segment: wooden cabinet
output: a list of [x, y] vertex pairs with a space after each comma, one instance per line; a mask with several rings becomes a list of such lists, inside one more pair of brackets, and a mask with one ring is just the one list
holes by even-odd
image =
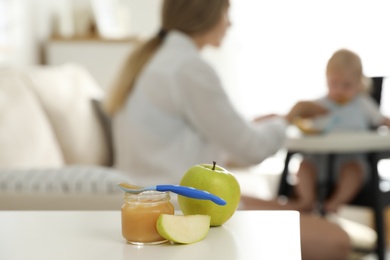
[[101, 86], [105, 90], [111, 86], [124, 61], [139, 41], [135, 38], [132, 38], [120, 40], [107, 40], [91, 37], [89, 38], [75, 38], [71, 39], [53, 38], [47, 42], [44, 48], [44, 63], [47, 65], [58, 65], [70, 62], [79, 64], [85, 66]]

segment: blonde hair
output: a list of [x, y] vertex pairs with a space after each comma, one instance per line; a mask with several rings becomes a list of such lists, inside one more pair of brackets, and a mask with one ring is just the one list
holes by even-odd
[[109, 91], [104, 104], [104, 109], [109, 115], [113, 115], [121, 109], [133, 89], [137, 79], [145, 66], [164, 41], [165, 34], [171, 30], [178, 30], [190, 36], [204, 33], [216, 26], [222, 17], [224, 11], [229, 5], [229, 0], [165, 0], [162, 9], [162, 25], [160, 33], [153, 37], [137, 48], [133, 52], [126, 60], [113, 86]]
[[351, 72], [358, 78], [361, 85], [361, 92], [370, 92], [372, 85], [372, 80], [364, 75], [362, 63], [360, 57], [355, 53], [349, 50], [345, 49], [340, 49], [334, 53], [327, 63], [326, 72], [327, 76], [328, 74], [337, 71], [343, 71], [347, 70]]

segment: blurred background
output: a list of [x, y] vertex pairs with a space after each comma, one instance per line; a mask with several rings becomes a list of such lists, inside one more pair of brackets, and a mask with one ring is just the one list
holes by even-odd
[[[296, 1], [280, 0], [270, 1], [248, 0], [231, 0], [231, 14], [232, 26], [221, 49], [204, 49], [203, 53], [206, 59], [216, 67], [232, 100], [240, 112], [247, 118], [268, 113], [285, 113], [296, 101], [304, 99], [315, 99], [325, 93], [325, 79], [324, 75], [326, 62], [333, 52], [340, 48], [348, 48], [358, 53], [362, 58], [365, 75], [370, 76], [390, 76], [390, 70], [390, 2], [386, 0], [355, 1], [351, 0], [334, 0], [320, 1], [300, 0]], [[85, 66], [103, 89], [109, 88], [120, 66], [137, 41], [145, 39], [156, 33], [159, 29], [161, 0], [56, 0], [0, 0], [0, 66], [13, 65], [20, 66], [43, 65], [58, 65], [70, 62], [75, 62]], [[266, 161], [258, 170], [270, 173], [280, 173], [282, 165], [280, 155]], [[390, 80], [385, 79], [381, 111], [390, 117]], [[380, 168], [386, 167], [386, 162], [382, 161]]]
[[[323, 94], [325, 85], [324, 76], [325, 64], [332, 53], [339, 48], [349, 48], [361, 55], [366, 76], [388, 76], [390, 71], [390, 32], [388, 28], [390, 21], [390, 3], [385, 0], [358, 1], [348, 0], [311, 1], [307, 0], [290, 1], [286, 0], [267, 1], [251, 0], [232, 0], [231, 17], [233, 25], [221, 50], [204, 50], [205, 57], [216, 65], [228, 91], [237, 107], [248, 117], [264, 113], [285, 113], [296, 100], [315, 98]], [[0, 64], [32, 65], [37, 64], [48, 64], [72, 61], [72, 57], [82, 59], [82, 50], [88, 40], [91, 48], [95, 50], [92, 72], [100, 66], [102, 70], [120, 63], [124, 52], [117, 51], [132, 44], [131, 38], [144, 39], [158, 32], [161, 0], [60, 0], [56, 1], [44, 0], [0, 0]], [[104, 52], [111, 47], [118, 52], [112, 64], [105, 62]], [[72, 56], [60, 57], [58, 53], [70, 50], [77, 53]], [[383, 113], [390, 114], [390, 103], [384, 100]], [[108, 87], [110, 79], [103, 78], [103, 87]], [[390, 99], [390, 94], [384, 92], [384, 99]]]
[[[325, 93], [325, 66], [332, 53], [341, 48], [348, 48], [358, 53], [362, 59], [366, 76], [384, 76], [381, 111], [390, 117], [390, 0], [275, 0], [271, 1], [251, 0], [232, 0], [230, 13], [232, 25], [221, 48], [217, 49], [209, 48], [202, 50], [202, 54], [217, 70], [232, 101], [242, 115], [248, 119], [264, 114], [272, 113], [285, 114], [297, 100], [318, 98]], [[137, 43], [157, 33], [160, 27], [160, 8], [163, 0], [0, 0], [0, 68], [15, 67], [19, 68], [46, 67], [74, 63], [83, 65], [104, 92], [110, 87], [121, 65]], [[104, 189], [116, 181], [116, 175], [98, 170], [81, 170], [65, 169], [63, 173], [45, 175], [39, 171], [16, 175], [12, 171], [0, 177], [0, 188], [6, 191], [0, 197], [0, 208], [27, 209], [56, 209], [59, 205], [73, 209], [116, 209], [123, 197], [105, 198], [113, 191]], [[92, 151], [91, 145], [98, 142], [87, 139], [96, 128], [92, 123], [87, 127], [81, 127], [82, 123], [88, 121], [81, 117], [74, 122], [72, 111], [78, 111], [76, 104], [85, 110], [87, 99], [81, 96], [74, 103], [61, 101], [65, 106], [59, 106], [67, 115], [53, 113], [53, 118], [41, 119], [49, 130], [41, 133], [43, 143], [52, 142], [54, 148], [41, 147], [38, 163], [34, 162], [26, 168], [61, 166], [70, 164], [59, 151], [59, 161], [49, 162], [48, 157], [58, 150], [58, 144], [50, 139], [47, 133], [55, 132], [59, 136], [59, 131], [51, 131], [48, 121], [66, 134], [72, 132], [72, 137], [81, 134], [79, 139], [57, 138], [72, 147], [79, 145], [76, 161]], [[26, 98], [12, 96], [14, 89], [23, 89], [17, 81], [10, 81], [16, 88], [5, 86], [12, 99], [3, 98], [0, 91], [0, 115], [8, 109], [10, 130], [4, 125], [0, 127], [0, 157], [9, 162], [10, 149], [16, 152], [11, 155], [15, 165], [20, 168], [23, 164], [17, 155], [27, 151], [37, 154], [40, 139], [27, 135], [25, 130], [35, 129], [39, 124], [36, 118], [25, 116], [15, 123], [12, 107], [24, 106]], [[89, 82], [89, 86], [93, 85], [79, 68], [64, 67], [59, 69], [29, 72], [29, 77], [38, 76], [38, 85], [42, 85], [40, 95], [45, 97], [46, 91], [49, 108], [55, 107], [55, 98], [72, 94], [79, 95], [77, 83]], [[282, 150], [251, 170], [258, 177], [267, 176], [267, 183], [240, 175], [240, 181], [255, 193], [264, 198], [272, 198], [283, 166], [285, 151]], [[82, 200], [77, 192], [72, 202], [66, 198], [59, 202], [57, 196], [46, 196], [65, 178], [69, 178], [69, 190], [86, 190], [87, 197]], [[382, 160], [378, 166], [381, 176], [390, 178], [390, 160]], [[67, 131], [63, 126], [65, 120], [73, 126], [74, 131]], [[14, 145], [21, 139], [30, 150]], [[295, 158], [291, 164], [291, 168], [297, 169], [299, 158]], [[100, 186], [105, 194], [99, 197], [95, 194]], [[26, 104], [24, 114], [29, 115], [31, 104]], [[104, 155], [97, 153], [95, 160], [101, 162]], [[98, 151], [107, 152], [103, 143]], [[22, 189], [33, 192], [23, 196]], [[33, 84], [26, 84], [31, 91]], [[5, 145], [9, 138], [9, 148]], [[358, 213], [352, 212], [355, 219]], [[44, 193], [34, 192], [41, 189]], [[6, 193], [8, 189], [15, 193]]]

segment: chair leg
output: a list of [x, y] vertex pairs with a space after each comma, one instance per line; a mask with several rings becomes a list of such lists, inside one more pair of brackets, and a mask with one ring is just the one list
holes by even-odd
[[278, 193], [278, 196], [282, 196], [282, 195], [286, 196], [290, 195], [288, 193], [288, 189], [289, 187], [287, 179], [288, 179], [289, 169], [289, 163], [293, 154], [295, 153], [288, 151], [287, 152], [283, 170], [280, 181]]
[[325, 216], [326, 214], [324, 207], [324, 204], [328, 195], [332, 189], [334, 181], [333, 170], [334, 158], [334, 154], [330, 154], [325, 157], [326, 162], [325, 163], [325, 169], [323, 169], [326, 173], [326, 182], [323, 184], [319, 184], [317, 197], [318, 195], [318, 204], [319, 208], [318, 209], [321, 216]]
[[384, 221], [384, 205], [382, 201], [382, 193], [379, 186], [379, 175], [377, 167], [379, 161], [375, 153], [369, 155], [370, 164], [372, 167], [371, 172], [372, 170], [373, 185], [374, 183], [375, 189], [371, 192], [375, 192], [374, 207], [375, 221], [375, 225], [377, 233], [377, 245], [376, 252], [379, 260], [385, 260], [386, 248], [385, 222]]
[[377, 233], [377, 246], [376, 251], [378, 258], [378, 260], [385, 260], [386, 249], [385, 251], [386, 246], [384, 218], [383, 216], [384, 212], [382, 208], [377, 205], [376, 205], [374, 210], [375, 216], [375, 222]]

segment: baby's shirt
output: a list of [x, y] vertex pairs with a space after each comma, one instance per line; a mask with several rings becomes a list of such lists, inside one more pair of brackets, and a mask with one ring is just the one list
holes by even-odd
[[370, 127], [379, 125], [383, 122], [384, 118], [380, 111], [378, 106], [372, 98], [369, 95], [361, 93], [348, 103], [344, 105], [340, 105], [333, 101], [327, 97], [322, 98], [317, 101], [326, 108], [328, 109], [329, 113], [328, 117], [327, 117], [323, 132], [348, 131], [361, 131], [368, 130]]

